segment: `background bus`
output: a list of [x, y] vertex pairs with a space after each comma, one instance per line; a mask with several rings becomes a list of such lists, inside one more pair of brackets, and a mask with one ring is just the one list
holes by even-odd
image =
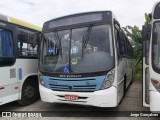
[[133, 77], [133, 50], [131, 45], [127, 38], [121, 29], [119, 23], [114, 16], [111, 11], [103, 11], [99, 12], [93, 12], [77, 14], [54, 19], [43, 24], [42, 36], [40, 48], [39, 70], [40, 72], [39, 77], [40, 89], [40, 93], [42, 101], [49, 102], [76, 104], [96, 106], [103, 107], [114, 107], [118, 105], [122, 99], [125, 94], [127, 88], [131, 82]]
[[145, 24], [143, 27], [142, 37], [143, 39], [143, 106], [151, 107], [150, 108], [150, 110], [156, 112], [160, 112], [160, 13], [160, 2], [157, 2], [153, 7], [152, 14], [150, 14], [150, 20], [151, 18], [150, 24]]
[[39, 95], [38, 80], [37, 72], [38, 62], [37, 56], [38, 46], [38, 42], [34, 43], [33, 40], [34, 35], [42, 29], [38, 27], [11, 17], [5, 16], [1, 14], [0, 15], [0, 105], [17, 100], [22, 105], [26, 105], [30, 104], [34, 102], [38, 99]]

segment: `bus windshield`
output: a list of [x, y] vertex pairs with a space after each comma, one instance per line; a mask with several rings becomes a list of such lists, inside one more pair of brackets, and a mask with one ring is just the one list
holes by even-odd
[[154, 62], [152, 62], [154, 66], [158, 69], [160, 69], [160, 22], [156, 22], [154, 25], [153, 36], [153, 49], [152, 47], [153, 51], [153, 58], [152, 56], [153, 61]]
[[41, 47], [40, 64], [40, 69], [42, 72], [59, 73], [88, 73], [106, 71], [111, 70], [114, 66], [114, 57], [113, 42], [112, 37], [111, 26], [109, 25], [99, 25], [95, 26], [85, 27], [80, 28], [57, 31], [45, 33], [43, 34], [43, 38], [41, 43]]

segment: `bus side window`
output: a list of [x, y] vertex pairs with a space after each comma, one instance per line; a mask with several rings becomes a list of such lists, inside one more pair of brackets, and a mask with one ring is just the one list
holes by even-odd
[[133, 58], [133, 51], [131, 43], [130, 46], [130, 57]]
[[24, 29], [20, 28], [18, 28], [18, 51], [20, 56], [31, 57], [37, 57], [38, 45], [38, 43], [36, 43], [36, 45], [34, 45], [35, 43], [32, 41], [33, 39], [34, 32]]
[[126, 54], [127, 58], [130, 58], [130, 54], [129, 47], [129, 43], [127, 39], [126, 42], [127, 56]]
[[14, 52], [14, 45], [13, 32], [10, 30], [6, 28], [0, 28], [0, 66], [8, 66], [13, 65], [14, 61], [15, 63]]
[[126, 36], [125, 36], [123, 40], [123, 45], [124, 53], [123, 55], [126, 59], [127, 55], [127, 47], [126, 43], [128, 39]]
[[133, 58], [133, 51], [132, 46], [128, 40], [128, 38], [126, 42], [127, 54], [127, 58]]
[[13, 40], [12, 36], [13, 36], [11, 31], [7, 29], [1, 28], [0, 29], [0, 57], [13, 57]]

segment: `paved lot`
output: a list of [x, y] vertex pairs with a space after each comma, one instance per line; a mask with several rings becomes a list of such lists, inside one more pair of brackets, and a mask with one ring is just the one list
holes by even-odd
[[[55, 117], [54, 120], [59, 119], [75, 119], [82, 120], [80, 119], [87, 120], [93, 119], [96, 117], [102, 117], [97, 119], [105, 119], [104, 116], [107, 116], [104, 114], [107, 114], [111, 116], [113, 118], [108, 117], [107, 119], [118, 120], [123, 119], [122, 117], [113, 117], [116, 116], [121, 116], [121, 114], [131, 114], [132, 112], [139, 111], [138, 113], [145, 111], [149, 111], [149, 108], [143, 107], [142, 106], [142, 85], [141, 81], [134, 81], [132, 85], [129, 88], [122, 102], [118, 107], [114, 108], [101, 108], [86, 106], [71, 105], [65, 104], [54, 104], [42, 102], [40, 100], [33, 104], [25, 107], [20, 106], [15, 102], [14, 102], [0, 106], [0, 111], [42, 111], [51, 111], [45, 114], [47, 115], [47, 114]], [[146, 120], [146, 118], [136, 118], [132, 117], [130, 118], [128, 117], [124, 118], [124, 119], [128, 120], [136, 120], [134, 119]], [[158, 120], [160, 118], [153, 118], [151, 119], [156, 119]], [[3, 118], [4, 120], [9, 119], [7, 118]], [[50, 120], [52, 118], [45, 118]], [[128, 112], [123, 112], [125, 111], [130, 111]], [[43, 120], [44, 118], [43, 118], [39, 118]], [[114, 111], [115, 112], [110, 112], [110, 111]], [[15, 120], [18, 120], [16, 117]], [[26, 119], [28, 118], [23, 118]]]

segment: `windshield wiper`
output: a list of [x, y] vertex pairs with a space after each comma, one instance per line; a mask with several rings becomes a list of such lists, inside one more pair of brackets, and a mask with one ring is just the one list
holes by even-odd
[[84, 49], [86, 49], [88, 43], [92, 30], [93, 25], [90, 25], [88, 28], [86, 33], [84, 37], [83, 35], [82, 42], [82, 59], [84, 55]]
[[60, 50], [60, 54], [63, 61], [62, 52], [61, 39], [59, 36], [57, 31], [55, 31], [56, 44], [55, 42], [56, 46], [58, 43], [58, 49]]
[[83, 35], [82, 45], [84, 50], [86, 48], [90, 37], [93, 25], [90, 25], [88, 28], [86, 33], [84, 37]]

